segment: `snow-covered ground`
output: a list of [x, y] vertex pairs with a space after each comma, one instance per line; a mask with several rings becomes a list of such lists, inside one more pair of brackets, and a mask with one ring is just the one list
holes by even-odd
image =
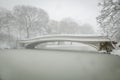
[[120, 56], [120, 50], [113, 50], [113, 52], [111, 54]]
[[[73, 44], [73, 45], [68, 44], [70, 45], [66, 44], [66, 45], [47, 45], [45, 48], [47, 48], [47, 49], [58, 49], [58, 50], [74, 50], [74, 51], [76, 50], [76, 51], [95, 51], [100, 53], [103, 53], [107, 51], [99, 51], [95, 48], [90, 46], [92, 46], [84, 45], [84, 44]], [[120, 56], [120, 49], [115, 49], [111, 52], [112, 55], [117, 55]], [[44, 48], [44, 47], [43, 48]]]
[[80, 44], [82, 45], [75, 44], [73, 45], [47, 45], [46, 48], [55, 49], [68, 50], [79, 50], [92, 51], [98, 51], [96, 49], [92, 47], [87, 45], [84, 45]]

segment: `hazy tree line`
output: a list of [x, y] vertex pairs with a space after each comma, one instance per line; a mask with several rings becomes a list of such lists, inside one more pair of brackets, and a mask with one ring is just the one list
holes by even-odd
[[120, 0], [102, 0], [101, 4], [100, 2], [99, 5], [101, 9], [100, 14], [97, 18], [97, 20], [100, 25], [101, 29], [102, 29], [104, 34], [107, 35], [110, 40], [114, 40], [118, 42], [120, 42]]
[[[47, 12], [40, 8], [32, 7], [34, 6], [17, 5], [18, 6], [14, 6], [12, 10], [9, 10], [4, 8], [0, 8], [0, 48], [16, 48], [17, 44], [16, 44], [18, 40], [20, 40], [32, 38], [43, 35], [58, 34], [89, 34], [94, 33], [93, 27], [88, 24], [82, 25], [80, 25], [72, 19], [70, 18], [65, 18], [60, 21], [52, 20], [50, 19], [48, 14], [47, 13]], [[89, 30], [86, 30], [87, 29]]]

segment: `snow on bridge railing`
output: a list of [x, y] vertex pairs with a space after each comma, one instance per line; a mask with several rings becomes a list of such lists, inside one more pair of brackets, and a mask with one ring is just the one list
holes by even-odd
[[106, 36], [96, 35], [80, 35], [76, 34], [78, 35], [75, 35], [71, 34], [73, 35], [69, 34], [59, 34], [55, 35], [46, 35], [35, 38], [31, 39], [24, 40], [20, 40], [20, 43], [30, 43], [28, 42], [32, 43], [30, 42], [44, 41], [52, 41], [56, 40], [60, 41], [58, 40], [63, 41], [82, 41], [87, 42], [85, 41], [89, 42], [88, 41], [90, 42], [93, 41], [91, 42], [96, 41], [110, 41]]
[[46, 35], [38, 36], [34, 38], [31, 38], [22, 40], [20, 41], [29, 40], [33, 40], [42, 38], [46, 38], [57, 37], [74, 37], [78, 38], [76, 37], [81, 38], [106, 38], [107, 40], [107, 36], [100, 35], [92, 34], [53, 34], [51, 35]]

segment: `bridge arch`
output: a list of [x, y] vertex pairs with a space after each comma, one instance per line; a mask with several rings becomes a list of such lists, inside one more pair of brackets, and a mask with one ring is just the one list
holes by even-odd
[[[79, 44], [80, 43], [81, 46], [81, 44], [84, 45], [91, 47], [96, 50], [100, 49], [99, 48], [99, 46], [96, 46], [93, 44], [88, 43], [77, 42]], [[29, 44], [25, 47], [28, 49], [33, 49], [37, 47], [35, 46], [41, 45], [43, 44], [41, 43], [47, 43], [47, 41], [45, 42], [39, 43], [35, 45], [31, 44]], [[58, 45], [62, 45], [60, 44], [55, 44]], [[63, 42], [67, 42], [69, 41], [65, 41]], [[72, 41], [70, 42], [74, 42], [76, 41]], [[62, 41], [57, 41], [59, 42], [60, 42]], [[54, 42], [54, 41], [50, 41], [53, 42]], [[45, 44], [48, 45], [50, 44]], [[63, 45], [65, 45], [64, 43]], [[72, 45], [74, 45], [73, 43]], [[53, 45], [54, 45], [54, 44], [53, 43]], [[43, 46], [43, 47], [44, 47], [45, 46]], [[56, 41], [55, 41], [55, 42], [56, 42]], [[42, 47], [42, 46], [41, 46], [41, 47]]]
[[75, 42], [84, 44], [94, 48], [97, 50], [99, 49], [99, 43], [97, 42], [85, 42], [73, 40], [51, 40], [47, 39], [49, 40], [43, 41], [31, 42], [32, 43], [24, 44], [23, 42], [24, 47], [28, 49], [32, 49], [36, 48], [34, 47], [43, 43], [51, 42], [55, 42], [59, 41], [62, 42], [60, 41], [67, 42]]
[[99, 50], [100, 46], [100, 43], [109, 42], [110, 42], [110, 40], [104, 36], [84, 36], [76, 35], [78, 36], [72, 35], [51, 35], [49, 36], [45, 36], [32, 39], [26, 40], [21, 40], [20, 42], [20, 46], [21, 44], [24, 48], [31, 49], [35, 48], [35, 45], [36, 47], [39, 43], [40, 44], [48, 42], [52, 42], [63, 41], [73, 42], [76, 42], [89, 45], [89, 46], [93, 47], [98, 50]]

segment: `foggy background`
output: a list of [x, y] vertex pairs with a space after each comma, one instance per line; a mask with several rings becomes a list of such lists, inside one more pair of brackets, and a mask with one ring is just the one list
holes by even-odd
[[0, 0], [0, 21], [1, 19], [0, 26], [0, 47], [3, 48], [16, 48], [17, 46], [18, 41], [21, 40], [25, 39], [34, 38], [42, 35], [61, 34], [99, 34], [98, 29], [96, 18], [97, 17], [99, 12], [98, 5], [99, 0], [90, 0], [92, 1], [86, 0]]
[[[120, 22], [120, 11], [115, 9], [117, 4], [119, 10], [119, 6], [118, 2], [112, 2], [112, 0], [0, 0], [0, 80], [82, 80], [80, 79], [87, 80], [120, 80], [120, 56], [110, 55], [110, 53], [104, 54], [101, 52], [90, 46], [83, 45], [79, 43], [71, 42], [60, 41], [44, 43], [36, 46], [39, 49], [19, 49], [18, 46], [19, 41], [24, 40], [33, 39], [41, 36], [50, 35], [62, 35], [66, 34], [72, 36], [84, 34], [85, 35], [95, 35], [100, 34], [98, 27], [103, 29], [108, 36], [114, 35], [114, 36], [109, 38], [112, 42], [113, 38], [120, 41], [120, 30], [119, 26]], [[118, 49], [114, 50], [116, 55], [120, 53], [119, 47]], [[101, 12], [99, 9], [98, 5], [99, 1], [103, 1], [99, 5], [101, 5]], [[113, 31], [117, 32], [117, 36], [116, 36]], [[115, 13], [116, 17], [113, 17]], [[98, 23], [102, 23], [99, 26]], [[45, 50], [44, 47], [48, 47]], [[116, 16], [116, 11], [118, 13]], [[107, 46], [109, 48], [110, 48], [108, 44]], [[110, 13], [111, 15], [107, 14]], [[112, 5], [112, 10], [111, 8]], [[106, 49], [106, 45], [105, 48]]]
[[83, 24], [87, 23], [94, 27], [96, 29], [97, 24], [96, 19], [96, 18], [98, 15], [99, 11], [98, 2], [100, 2], [100, 0], [0, 0], [0, 7], [5, 7], [3, 8], [11, 9], [16, 5], [28, 5], [33, 6], [35, 7], [44, 9], [48, 14], [50, 18], [51, 19], [59, 21], [64, 18], [69, 17], [73, 19], [79, 24]]

